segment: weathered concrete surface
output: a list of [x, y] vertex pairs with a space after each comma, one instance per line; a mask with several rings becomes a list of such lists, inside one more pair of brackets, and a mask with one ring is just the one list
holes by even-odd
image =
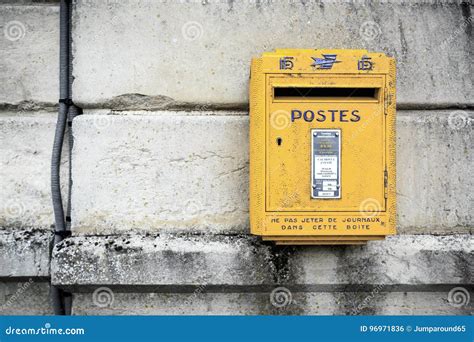
[[52, 236], [50, 232], [42, 230], [0, 229], [0, 315], [43, 315], [52, 314], [49, 298], [50, 252]]
[[52, 283], [73, 291], [90, 290], [91, 286], [113, 286], [119, 288], [142, 287], [160, 292], [172, 292], [189, 291], [190, 286], [206, 286], [218, 292], [234, 292], [239, 289], [244, 292], [253, 292], [258, 289], [281, 285], [312, 292], [340, 286], [350, 292], [351, 286], [361, 287], [378, 285], [387, 286], [402, 285], [407, 286], [468, 285], [473, 283], [473, 259], [474, 239], [471, 234], [445, 236], [415, 235], [402, 235], [390, 237], [385, 241], [370, 242], [367, 246], [342, 246], [281, 248], [259, 242], [256, 237], [214, 235], [188, 236], [163, 235], [155, 236], [123, 235], [119, 237], [96, 237], [90, 236], [70, 238], [55, 247], [51, 267]]
[[80, 315], [249, 315], [389, 315], [465, 315], [472, 314], [472, 304], [459, 307], [451, 305], [448, 300], [448, 291], [440, 292], [385, 292], [381, 291], [373, 292], [291, 292], [291, 301], [280, 307], [272, 305], [272, 299], [271, 292], [240, 293], [202, 293], [207, 290], [203, 287], [200, 292], [186, 293], [130, 293], [108, 292], [112, 294], [107, 301], [99, 302], [96, 295], [92, 293], [78, 293], [74, 295], [73, 315]]
[[210, 232], [230, 230], [247, 231], [248, 214], [248, 118], [240, 116], [226, 116], [176, 115], [163, 113], [152, 116], [119, 115], [115, 116], [85, 115], [76, 119], [74, 125], [74, 135], [77, 142], [73, 154], [73, 224], [75, 232], [100, 233], [132, 229], [159, 230], [192, 229]]
[[[2, 112], [0, 118], [0, 227], [31, 228], [49, 229], [54, 222], [52, 208], [50, 184], [50, 171], [51, 157], [56, 121], [56, 114], [43, 112], [20, 113], [16, 112]], [[67, 185], [67, 143], [63, 151], [62, 184]], [[67, 187], [63, 186], [63, 195], [67, 194]]]
[[0, 315], [51, 315], [53, 314], [50, 303], [49, 294], [49, 283], [47, 282], [35, 280], [34, 278], [26, 278], [21, 281], [12, 281], [0, 282]]
[[0, 229], [0, 281], [5, 278], [12, 278], [25, 277], [29, 278], [42, 277], [49, 277], [50, 265], [50, 246], [52, 235], [50, 232], [35, 230], [26, 230], [8, 229], [6, 230]]
[[[473, 237], [469, 235], [436, 237], [430, 236], [394, 236], [383, 242], [374, 242], [365, 247], [321, 247], [279, 248], [260, 243], [256, 238], [233, 236], [134, 236], [124, 235], [120, 237], [74, 237], [66, 240], [55, 248], [52, 265], [53, 283], [74, 291], [74, 314], [307, 314], [471, 314], [473, 309], [471, 302], [461, 306], [450, 304], [448, 294], [453, 288], [461, 286], [469, 293], [473, 279]], [[48, 274], [48, 236], [43, 232], [15, 232], [0, 230], [0, 270], [0, 314], [51, 314], [48, 296], [49, 286], [44, 281]], [[276, 297], [270, 293], [283, 285], [290, 293], [291, 301], [281, 307], [275, 306]], [[23, 279], [9, 280], [12, 275]]]
[[474, 111], [456, 111], [428, 111], [398, 112], [397, 125], [397, 184], [398, 224], [401, 231], [418, 232], [423, 233], [448, 231], [452, 229], [456, 231], [472, 232], [474, 225], [474, 193], [470, 190], [474, 188]]
[[[73, 157], [73, 228], [76, 233], [103, 234], [133, 230], [172, 232], [184, 231], [248, 233], [248, 116], [224, 112], [216, 112], [222, 115], [194, 115], [202, 113], [160, 112], [134, 113], [127, 115], [85, 115], [76, 119], [74, 124], [75, 146]], [[474, 196], [469, 189], [474, 188], [472, 173], [474, 139], [472, 125], [473, 111], [398, 111], [398, 143], [397, 160], [399, 233], [439, 233], [472, 232]]]
[[0, 44], [0, 106], [4, 107], [8, 105], [19, 105], [25, 108], [38, 107], [57, 103], [59, 97], [58, 92], [59, 22], [59, 11], [58, 4], [51, 2], [35, 5], [14, 5], [12, 1], [10, 5], [0, 4], [0, 27], [1, 31]]
[[[446, 105], [473, 104], [472, 63], [473, 44], [471, 6], [457, 2], [401, 1], [376, 3], [353, 1], [155, 1], [149, 0], [118, 2], [84, 0], [75, 2], [73, 23], [74, 55], [74, 99], [82, 105], [89, 107], [110, 107], [135, 109], [173, 105], [183, 102], [215, 105], [232, 104], [246, 106], [250, 58], [277, 48], [364, 48], [374, 51], [383, 51], [398, 58], [398, 104], [403, 105]], [[151, 96], [137, 99], [136, 93]]]

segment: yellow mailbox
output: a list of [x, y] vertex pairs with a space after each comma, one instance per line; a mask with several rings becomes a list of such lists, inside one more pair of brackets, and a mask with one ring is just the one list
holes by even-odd
[[283, 49], [268, 53], [252, 60], [250, 87], [250, 221], [252, 233], [280, 244], [362, 244], [369, 240], [378, 240], [396, 232], [395, 107], [395, 60], [380, 53], [370, 53], [365, 50], [311, 50]]

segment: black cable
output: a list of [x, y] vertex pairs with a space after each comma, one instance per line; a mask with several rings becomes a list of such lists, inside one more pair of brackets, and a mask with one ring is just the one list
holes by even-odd
[[[51, 163], [51, 188], [54, 216], [55, 221], [54, 230], [55, 233], [53, 243], [55, 245], [63, 240], [68, 234], [64, 212], [61, 192], [60, 171], [62, 149], [64, 140], [66, 125], [67, 127], [69, 109], [72, 104], [70, 90], [70, 0], [60, 0], [60, 43], [59, 70], [59, 89], [60, 95], [57, 124], [54, 139]], [[70, 314], [70, 306], [65, 305], [65, 292], [56, 286], [51, 286], [51, 298], [54, 314], [59, 315]]]

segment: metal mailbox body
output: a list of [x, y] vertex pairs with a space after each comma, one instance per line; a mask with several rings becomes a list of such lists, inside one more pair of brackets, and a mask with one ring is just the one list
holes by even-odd
[[395, 60], [380, 53], [370, 53], [364, 50], [304, 50], [284, 49], [268, 53], [252, 60], [250, 87], [250, 217], [251, 233], [282, 244], [344, 244], [363, 243], [368, 240], [380, 239], [396, 232], [395, 149]]

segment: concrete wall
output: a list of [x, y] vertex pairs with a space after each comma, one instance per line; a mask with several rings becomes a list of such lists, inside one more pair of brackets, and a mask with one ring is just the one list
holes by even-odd
[[[74, 293], [73, 313], [77, 314], [472, 314], [473, 224], [473, 69], [472, 5], [455, 1], [387, 1], [383, 3], [334, 1], [101, 1], [76, 0], [73, 7], [73, 100], [85, 108], [85, 114], [74, 121], [72, 236], [50, 252], [52, 213], [49, 184], [51, 152], [58, 96], [58, 5], [55, 1], [4, 1], [0, 5], [0, 159], [0, 314], [48, 314], [49, 281]], [[276, 247], [248, 235], [248, 77], [250, 57], [281, 47], [298, 48], [363, 48], [387, 53], [397, 58], [397, 166], [398, 236], [356, 247]], [[64, 195], [68, 157], [63, 155]]]
[[59, 8], [56, 3], [35, 4], [31, 1], [22, 3], [17, 1], [5, 1], [0, 6], [0, 23], [2, 31], [0, 42], [0, 83], [3, 87], [0, 91], [0, 103], [2, 107], [11, 106], [22, 106], [26, 109], [31, 109], [54, 105], [58, 99], [58, 79], [59, 71], [57, 66], [59, 50], [58, 42], [59, 38], [58, 33]]
[[[139, 231], [221, 233], [248, 233], [248, 112], [181, 112], [167, 111], [139, 113], [127, 111], [109, 115], [91, 112], [76, 119], [74, 132], [76, 144], [74, 154], [73, 227], [76, 233], [107, 234], [132, 230]], [[398, 138], [397, 155], [398, 228], [401, 233], [445, 233], [449, 232], [470, 233], [472, 228], [474, 195], [466, 189], [474, 188], [474, 182], [471, 176], [474, 159], [474, 134], [472, 127], [474, 111], [431, 110], [427, 111], [399, 111], [397, 117]], [[466, 122], [455, 128], [452, 118], [459, 112]]]
[[58, 32], [59, 8], [54, 1], [2, 1], [0, 7], [0, 190], [0, 314], [31, 315], [52, 314], [49, 298], [50, 276], [50, 243], [52, 235], [49, 231], [53, 222], [50, 193], [50, 166], [51, 150], [56, 118], [55, 109], [58, 98]]
[[23, 229], [19, 228], [5, 229], [0, 230], [0, 315], [37, 315], [52, 314], [52, 310], [49, 303], [50, 273], [50, 249], [51, 235], [41, 230], [31, 229]]
[[[74, 74], [76, 78], [74, 85], [75, 99], [83, 106], [117, 106], [117, 97], [138, 93], [153, 97], [164, 97], [164, 102], [196, 104], [205, 103], [216, 105], [247, 104], [247, 87], [250, 57], [275, 48], [364, 48], [388, 53], [397, 57], [398, 67], [398, 100], [400, 104], [450, 105], [472, 103], [472, 64], [467, 57], [472, 56], [472, 42], [469, 6], [461, 6], [453, 1], [433, 5], [425, 1], [389, 1], [381, 4], [365, 1], [165, 1], [142, 0], [138, 2], [77, 1], [74, 22]], [[142, 105], [149, 106], [147, 98]]]

